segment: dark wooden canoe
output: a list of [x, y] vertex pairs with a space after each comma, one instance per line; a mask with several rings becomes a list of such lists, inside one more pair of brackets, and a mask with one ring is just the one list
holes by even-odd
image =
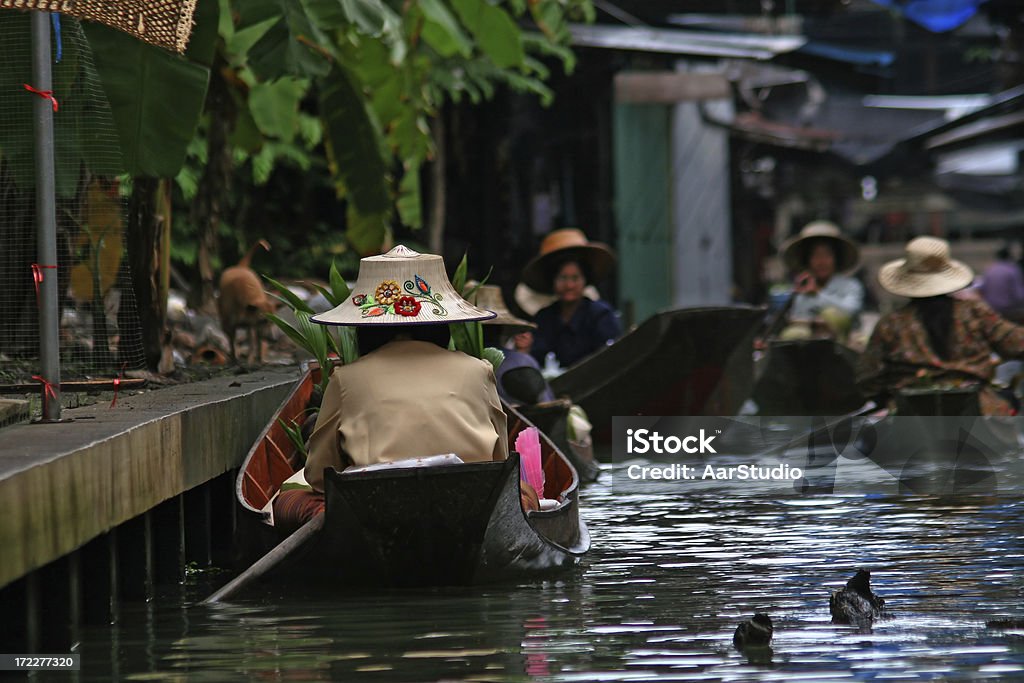
[[769, 342], [763, 368], [754, 386], [753, 397], [761, 415], [782, 416], [833, 416], [846, 414], [865, 404], [865, 398], [857, 388], [855, 378], [858, 355], [855, 351], [828, 338], [783, 341], [773, 340]]
[[[546, 497], [562, 501], [554, 510], [524, 513], [520, 504], [518, 455], [514, 454], [504, 462], [488, 462], [421, 468], [400, 468], [342, 474], [329, 469], [325, 481], [326, 513], [322, 532], [290, 559], [288, 568], [303, 575], [337, 581], [404, 586], [479, 583], [567, 568], [575, 565], [590, 546], [590, 536], [579, 514], [579, 477], [564, 455], [541, 433]], [[301, 425], [310, 414], [307, 408], [317, 380], [312, 372], [301, 379], [249, 453], [238, 476], [236, 493], [243, 512], [238, 536], [250, 562], [284, 538], [261, 509], [299, 465], [293, 447], [279, 420]], [[531, 422], [508, 406], [510, 441]]]
[[734, 415], [751, 394], [753, 383], [753, 339], [763, 321], [764, 309], [755, 307], [733, 306], [678, 309], [657, 314], [611, 345], [584, 359], [550, 382], [556, 395], [569, 397], [583, 408], [594, 426], [594, 441], [610, 443], [612, 416], [667, 416]]

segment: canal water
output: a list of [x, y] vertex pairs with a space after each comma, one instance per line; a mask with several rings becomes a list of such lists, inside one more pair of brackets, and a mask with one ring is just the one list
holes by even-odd
[[[525, 681], [672, 681], [1024, 680], [1024, 631], [986, 627], [986, 622], [1024, 618], [1024, 499], [1012, 496], [799, 495], [773, 488], [714, 485], [698, 488], [622, 484], [625, 465], [615, 465], [583, 493], [584, 514], [594, 539], [593, 550], [577, 570], [557, 578], [497, 586], [404, 591], [361, 590], [340, 585], [341, 591], [261, 586], [229, 604], [209, 607], [197, 603], [227, 577], [202, 571], [149, 603], [123, 604], [117, 624], [87, 628], [78, 649], [84, 666], [78, 680], [152, 680]], [[891, 614], [867, 630], [831, 624], [827, 596], [861, 567], [871, 570], [874, 590], [885, 599]], [[734, 628], [756, 611], [768, 612], [776, 626], [772, 650], [749, 659], [731, 646]]]

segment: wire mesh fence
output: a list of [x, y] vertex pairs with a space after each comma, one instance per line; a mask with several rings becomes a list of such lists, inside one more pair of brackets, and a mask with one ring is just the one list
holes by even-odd
[[[79, 22], [66, 16], [52, 24], [52, 94], [32, 85], [30, 14], [0, 9], [0, 384], [28, 383], [38, 371], [40, 352], [40, 301], [38, 283], [41, 278], [58, 278], [61, 379], [113, 378], [125, 371], [145, 367], [138, 312], [127, 263], [125, 189], [119, 175], [122, 167], [120, 146], [111, 111], [93, 63], [89, 46]], [[57, 243], [57, 263], [40, 263], [37, 254], [36, 186], [32, 109], [35, 97], [46, 97], [53, 105]]]

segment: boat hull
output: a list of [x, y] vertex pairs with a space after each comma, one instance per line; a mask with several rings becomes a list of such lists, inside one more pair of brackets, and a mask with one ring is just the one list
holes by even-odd
[[[543, 432], [539, 433], [547, 496], [561, 500], [554, 510], [523, 512], [520, 501], [518, 455], [514, 453], [504, 462], [481, 462], [447, 466], [385, 469], [346, 473], [327, 470], [325, 478], [325, 518], [322, 530], [280, 564], [276, 574], [355, 585], [419, 586], [482, 583], [571, 568], [590, 547], [590, 536], [579, 513], [579, 475], [565, 456]], [[297, 466], [293, 444], [284, 436], [281, 421], [301, 426], [309, 416], [308, 406], [316, 379], [308, 373], [296, 385], [249, 453], [237, 478], [236, 492], [241, 508], [237, 533], [243, 563], [250, 564], [286, 538], [263, 508]], [[511, 444], [520, 431], [534, 424], [508, 406]]]
[[613, 416], [671, 416], [734, 415], [750, 395], [753, 387], [753, 339], [763, 320], [763, 308], [729, 307], [680, 309], [657, 314], [613, 344], [588, 357], [550, 382], [556, 395], [566, 395], [583, 407], [594, 427], [595, 442], [610, 443]]

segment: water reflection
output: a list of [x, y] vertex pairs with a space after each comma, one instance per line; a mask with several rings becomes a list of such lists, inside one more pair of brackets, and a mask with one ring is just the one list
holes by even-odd
[[[82, 644], [83, 680], [108, 680], [114, 671], [127, 680], [210, 680], [520, 681], [524, 680], [609, 681], [679, 680], [683, 681], [1024, 680], [1024, 638], [1018, 630], [986, 628], [985, 621], [1024, 619], [1024, 524], [1021, 498], [866, 497], [862, 495], [780, 496], [742, 488], [612, 487], [609, 471], [584, 494], [584, 511], [594, 539], [594, 549], [579, 570], [557, 580], [477, 588], [406, 591], [373, 591], [263, 587], [235, 603], [211, 608], [196, 604], [211, 588], [200, 580], [147, 605], [126, 605], [118, 626], [86, 630]], [[828, 593], [844, 585], [859, 566], [872, 570], [872, 588], [885, 599], [890, 616], [866, 631], [830, 624]], [[775, 628], [770, 659], [748, 657], [731, 646], [735, 626], [756, 612], [770, 613]]]

